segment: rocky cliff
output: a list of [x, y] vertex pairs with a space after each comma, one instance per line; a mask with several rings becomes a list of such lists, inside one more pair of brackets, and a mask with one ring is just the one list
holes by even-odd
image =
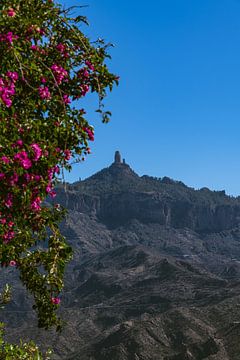
[[230, 229], [237, 226], [240, 222], [240, 200], [226, 195], [224, 191], [214, 192], [206, 188], [197, 191], [188, 187], [181, 182], [174, 181], [168, 178], [159, 179], [146, 176], [139, 177], [127, 164], [119, 163], [113, 163], [110, 167], [103, 170], [86, 180], [72, 184], [67, 186], [67, 193], [63, 188], [59, 189], [59, 199], [63, 205], [72, 210], [90, 214], [95, 214], [100, 221], [111, 227], [117, 227], [125, 224], [134, 219], [144, 223], [154, 223], [175, 228], [183, 228], [185, 227], [198, 232], [217, 232]]

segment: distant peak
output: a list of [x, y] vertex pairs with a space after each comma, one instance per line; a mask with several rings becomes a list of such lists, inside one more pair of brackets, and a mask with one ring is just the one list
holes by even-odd
[[121, 164], [122, 163], [121, 156], [120, 152], [119, 151], [115, 151], [114, 162], [116, 164]]
[[114, 161], [112, 165], [126, 165], [125, 159], [123, 157], [123, 161], [121, 157], [120, 151], [115, 151], [114, 160]]

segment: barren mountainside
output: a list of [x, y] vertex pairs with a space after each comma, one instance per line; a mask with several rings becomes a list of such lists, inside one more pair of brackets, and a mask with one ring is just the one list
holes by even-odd
[[2, 283], [13, 276], [13, 285], [16, 290], [13, 302], [1, 314], [8, 323], [8, 337], [13, 341], [18, 337], [33, 338], [44, 347], [53, 347], [55, 351], [54, 359], [91, 360], [239, 360], [240, 348], [239, 342], [240, 330], [240, 199], [227, 196], [224, 191], [211, 191], [206, 188], [195, 190], [178, 181], [165, 177], [161, 179], [145, 176], [139, 177], [117, 152], [113, 164], [85, 180], [59, 186], [57, 200], [68, 209], [68, 215], [61, 228], [74, 249], [74, 258], [67, 270], [61, 312], [66, 323], [62, 334], [37, 330], [35, 316], [31, 308], [31, 299], [18, 284], [17, 276], [11, 269], [1, 274]]

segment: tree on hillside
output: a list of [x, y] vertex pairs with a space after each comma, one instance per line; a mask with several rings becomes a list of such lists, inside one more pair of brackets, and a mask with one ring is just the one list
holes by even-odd
[[2, 267], [12, 266], [18, 269], [21, 281], [34, 298], [34, 307], [37, 312], [39, 327], [47, 328], [54, 326], [59, 330], [61, 323], [56, 313], [60, 300], [59, 295], [63, 287], [63, 275], [65, 266], [71, 257], [71, 249], [59, 231], [58, 224], [64, 216], [65, 212], [57, 203], [51, 207], [44, 202], [47, 196], [54, 198], [56, 194], [54, 187], [62, 169], [71, 170], [71, 162], [83, 160], [90, 150], [88, 142], [94, 140], [94, 129], [89, 124], [84, 108], [79, 108], [82, 99], [91, 91], [99, 95], [99, 106], [97, 110], [101, 115], [103, 123], [108, 121], [110, 112], [104, 110], [102, 102], [108, 89], [112, 90], [113, 85], [118, 82], [118, 78], [108, 70], [104, 60], [108, 57], [108, 46], [101, 40], [92, 43], [80, 29], [80, 25], [86, 23], [86, 18], [80, 15], [75, 17], [71, 14], [72, 8], [66, 10], [52, 0], [2, 0], [0, 6], [0, 59], [1, 64], [0, 81], [0, 233], [0, 261]]

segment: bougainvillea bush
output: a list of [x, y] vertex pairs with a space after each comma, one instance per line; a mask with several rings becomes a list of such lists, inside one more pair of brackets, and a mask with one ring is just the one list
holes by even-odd
[[54, 198], [56, 194], [54, 188], [59, 173], [65, 168], [71, 171], [71, 162], [83, 159], [89, 151], [88, 141], [94, 141], [94, 129], [88, 124], [87, 115], [80, 102], [91, 92], [96, 92], [99, 96], [99, 106], [97, 110], [101, 115], [103, 122], [107, 122], [109, 113], [104, 111], [102, 102], [107, 90], [112, 88], [118, 81], [117, 77], [109, 72], [105, 62], [108, 47], [101, 40], [93, 43], [80, 31], [86, 19], [81, 16], [73, 17], [70, 12], [51, 0], [1, 0], [0, 5], [0, 176], [0, 259], [2, 267], [17, 267], [21, 279], [34, 298], [34, 307], [37, 312], [40, 327], [48, 328], [54, 324], [58, 329], [60, 324], [56, 311], [60, 302], [60, 295], [63, 285], [63, 274], [65, 265], [71, 256], [71, 249], [59, 231], [58, 224], [64, 216], [64, 210], [57, 204], [50, 206], [43, 202], [48, 197]]
[[50, 360], [52, 352], [49, 349], [44, 355], [39, 349], [37, 345], [32, 342], [22, 342], [18, 345], [8, 343], [8, 342], [4, 341], [3, 337], [4, 333], [4, 328], [2, 323], [0, 323], [0, 359], [3, 360]]

